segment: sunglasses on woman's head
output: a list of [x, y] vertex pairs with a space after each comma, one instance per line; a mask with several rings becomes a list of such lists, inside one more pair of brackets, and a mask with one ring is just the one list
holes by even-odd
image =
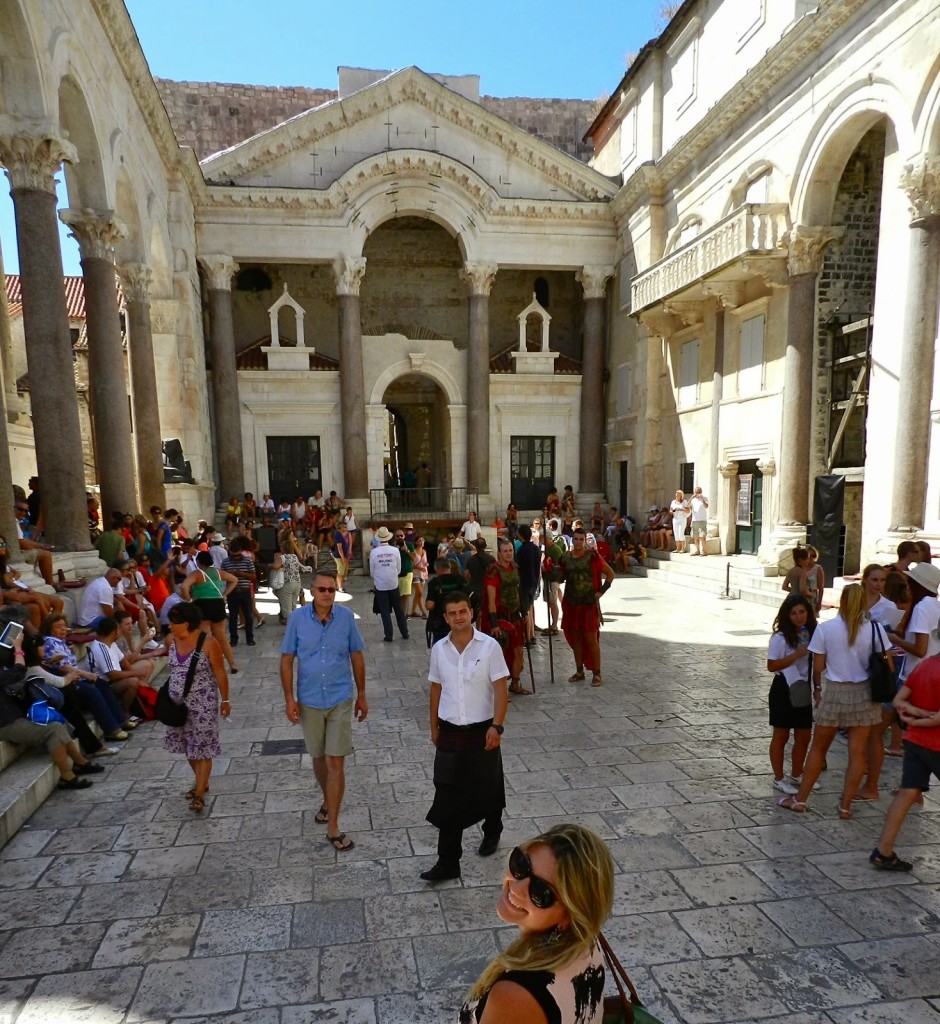
[[529, 897], [534, 906], [542, 910], [546, 910], [552, 907], [557, 901], [557, 896], [549, 883], [533, 873], [530, 859], [524, 851], [517, 847], [512, 850], [509, 859], [509, 870], [514, 879], [520, 881], [529, 878]]

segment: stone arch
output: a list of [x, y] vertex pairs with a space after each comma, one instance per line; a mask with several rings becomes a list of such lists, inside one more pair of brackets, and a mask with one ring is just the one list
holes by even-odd
[[79, 159], [77, 164], [68, 163], [64, 165], [69, 204], [72, 209], [90, 209], [104, 211], [112, 208], [111, 195], [105, 170], [104, 151], [85, 94], [78, 80], [70, 72], [61, 79], [58, 93], [60, 126], [68, 135], [69, 141], [76, 147]]
[[703, 216], [695, 211], [682, 217], [669, 236], [664, 253], [668, 255], [684, 244], [683, 237], [690, 229], [697, 226], [699, 230], [695, 233], [699, 235], [704, 228], [705, 224]]
[[2, 101], [2, 112], [28, 118], [48, 118], [55, 107], [48, 102], [42, 70], [42, 63], [36, 58], [40, 48], [36, 43], [26, 11], [26, 5], [19, 0], [0, 0], [0, 97]]
[[916, 128], [915, 148], [908, 156], [912, 156], [918, 153], [937, 155], [940, 151], [940, 56], [939, 54], [925, 79], [924, 85], [914, 109]]
[[128, 170], [123, 164], [116, 164], [117, 168], [115, 191], [115, 214], [123, 223], [127, 231], [126, 236], [115, 244], [115, 251], [118, 264], [140, 261], [149, 263], [147, 250], [149, 238], [145, 236], [140, 204]]
[[787, 201], [786, 186], [781, 180], [780, 171], [771, 160], [761, 159], [750, 164], [741, 174], [732, 187], [722, 215], [728, 215], [746, 203], [748, 192], [752, 185], [764, 178], [768, 178], [768, 197], [761, 202], [771, 203]]
[[877, 80], [871, 83], [867, 80], [847, 87], [831, 109], [816, 122], [798, 158], [791, 185], [791, 206], [794, 224], [815, 226], [828, 224], [842, 172], [849, 158], [864, 135], [882, 119], [886, 119], [900, 153], [911, 152], [913, 133], [910, 117], [900, 96], [890, 83]]
[[437, 223], [456, 239], [464, 260], [472, 261], [478, 258], [478, 225], [488, 204], [496, 198], [493, 188], [471, 168], [440, 154], [406, 150], [370, 157], [351, 168], [331, 187], [340, 191], [348, 205], [347, 227], [358, 240], [360, 250], [369, 234], [389, 220], [406, 215], [424, 217]]
[[448, 371], [430, 360], [424, 360], [419, 369], [415, 369], [412, 360], [403, 359], [388, 365], [375, 380], [369, 399], [369, 405], [383, 405], [385, 394], [391, 384], [400, 377], [416, 374], [427, 378], [440, 387], [450, 405], [458, 405], [464, 402], [458, 383]]

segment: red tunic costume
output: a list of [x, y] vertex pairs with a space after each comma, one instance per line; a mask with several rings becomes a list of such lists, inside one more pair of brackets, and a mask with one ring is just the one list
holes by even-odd
[[507, 570], [497, 561], [486, 568], [484, 579], [487, 591], [493, 589], [496, 593], [496, 616], [490, 614], [488, 594], [483, 603], [481, 624], [484, 631], [489, 632], [498, 628], [505, 634], [506, 640], [500, 642], [510, 674], [515, 660], [516, 651], [521, 651], [524, 641], [524, 621], [520, 614], [521, 606], [521, 584], [517, 565], [513, 562]]

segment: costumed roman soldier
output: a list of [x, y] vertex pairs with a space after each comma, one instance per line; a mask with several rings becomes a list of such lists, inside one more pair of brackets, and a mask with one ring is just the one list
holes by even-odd
[[595, 550], [589, 549], [586, 544], [586, 531], [580, 526], [574, 529], [572, 537], [572, 549], [562, 556], [560, 563], [564, 578], [564, 591], [562, 601], [562, 631], [575, 656], [576, 672], [569, 678], [569, 682], [578, 682], [585, 678], [585, 667], [592, 672], [592, 686], [602, 686], [599, 634], [601, 618], [599, 598], [611, 585], [615, 575], [614, 571]]
[[521, 613], [522, 604], [521, 583], [518, 569], [513, 559], [513, 543], [506, 537], [498, 539], [497, 561], [488, 567], [485, 574], [485, 598], [483, 604], [481, 625], [483, 630], [496, 638], [501, 645], [510, 676], [509, 692], [523, 695], [532, 693], [520, 681], [523, 665], [524, 619]]

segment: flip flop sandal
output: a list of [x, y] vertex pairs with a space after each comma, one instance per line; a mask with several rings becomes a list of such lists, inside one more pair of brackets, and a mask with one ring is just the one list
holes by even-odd
[[592, 677], [592, 687], [598, 687], [602, 686], [603, 682], [601, 675], [598, 673], [594, 673]]
[[328, 809], [325, 805], [321, 805], [321, 807], [315, 816], [315, 821], [320, 824], [328, 824]]
[[204, 810], [205, 804], [203, 797], [197, 796], [194, 795], [189, 804], [190, 810], [196, 813], [200, 813]]
[[[196, 796], [196, 792], [194, 786], [184, 794], [184, 798], [189, 801], [193, 800]], [[204, 792], [204, 796], [209, 791], [209, 787], [207, 786]]]
[[569, 683], [579, 682], [584, 680], [585, 676], [584, 672], [580, 671], [574, 673], [568, 680]]
[[532, 691], [524, 687], [519, 680], [513, 680], [508, 689], [510, 693], [521, 695], [530, 695]]
[[336, 850], [340, 852], [345, 852], [353, 849], [355, 845], [353, 841], [347, 837], [345, 833], [341, 833], [336, 836], [326, 836], [327, 840], [331, 843]]
[[788, 809], [796, 813], [805, 813], [807, 808], [806, 803], [797, 800], [792, 796], [784, 796], [776, 802], [779, 808]]
[[854, 811], [850, 808], [845, 808], [838, 804], [837, 805], [837, 810], [840, 820], [851, 820], [854, 816]]

